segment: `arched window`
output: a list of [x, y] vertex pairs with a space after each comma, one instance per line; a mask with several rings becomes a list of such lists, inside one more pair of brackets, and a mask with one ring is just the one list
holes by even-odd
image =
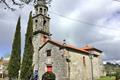
[[47, 25], [46, 24], [46, 20], [43, 21], [43, 26]]
[[42, 13], [42, 8], [40, 8], [40, 13]]
[[37, 23], [38, 21], [36, 18], [35, 22]]
[[44, 9], [44, 13], [46, 16], [46, 9]]
[[36, 11], [38, 11], [38, 7], [37, 6]]

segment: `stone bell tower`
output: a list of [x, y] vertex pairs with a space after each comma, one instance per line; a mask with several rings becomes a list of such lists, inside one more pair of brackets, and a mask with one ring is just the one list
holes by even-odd
[[38, 63], [38, 53], [39, 47], [43, 45], [49, 38], [50, 34], [49, 29], [49, 25], [50, 19], [48, 15], [48, 11], [47, 2], [46, 1], [48, 0], [35, 0], [37, 1], [35, 7], [34, 5], [35, 9], [35, 15], [33, 17], [33, 43], [34, 49], [33, 60], [33, 64], [35, 67]]

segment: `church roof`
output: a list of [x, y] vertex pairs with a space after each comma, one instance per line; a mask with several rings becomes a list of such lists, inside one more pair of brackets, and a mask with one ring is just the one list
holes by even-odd
[[102, 51], [98, 49], [93, 47], [90, 45], [85, 45], [87, 46], [80, 48], [88, 51], [92, 50], [102, 53]]
[[[72, 45], [65, 44], [61, 42], [50, 40], [46, 41], [39, 49], [39, 50], [43, 47], [48, 43], [51, 43], [58, 46], [62, 48], [64, 48], [75, 51], [82, 52], [86, 54], [90, 54], [89, 50], [95, 50], [101, 53], [102, 53], [102, 51], [92, 47], [86, 47], [88, 46], [81, 48], [77, 48]], [[93, 54], [97, 56], [99, 55], [97, 54]]]

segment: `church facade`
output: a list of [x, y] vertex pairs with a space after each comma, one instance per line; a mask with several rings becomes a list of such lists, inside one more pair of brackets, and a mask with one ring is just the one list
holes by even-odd
[[49, 29], [49, 24], [50, 20], [49, 16], [47, 12], [48, 12], [48, 8], [46, 4], [46, 0], [37, 0], [37, 4], [35, 6], [35, 14], [33, 17], [33, 41], [34, 51], [33, 58], [34, 72], [37, 71], [38, 73], [38, 80], [52, 80], [54, 79], [47, 79], [43, 76], [47, 73], [53, 73], [55, 78], [54, 80], [94, 80], [93, 79], [95, 80], [99, 78], [103, 75], [103, 66], [101, 57], [102, 51], [93, 47], [92, 47], [88, 45], [82, 48], [77, 48], [73, 46], [66, 44], [65, 41], [61, 42], [52, 40], [50, 36], [51, 36]]

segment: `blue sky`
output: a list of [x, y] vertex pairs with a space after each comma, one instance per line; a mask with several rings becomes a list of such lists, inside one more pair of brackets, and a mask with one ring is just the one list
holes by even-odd
[[[119, 55], [120, 49], [119, 50], [120, 46], [120, 3], [112, 0], [53, 0], [49, 9], [49, 13], [51, 18], [50, 25], [50, 30], [53, 35], [53, 39], [63, 41], [61, 40], [66, 39], [68, 44], [71, 44], [76, 46], [79, 47], [85, 46], [86, 44], [90, 44], [95, 47], [104, 51], [103, 55], [103, 59], [106, 60], [119, 60], [120, 58], [120, 53]], [[15, 11], [13, 12], [9, 10], [4, 10], [4, 5], [0, 4], [0, 49], [0, 57], [6, 55], [6, 54], [10, 54], [11, 50], [12, 42], [14, 35], [16, 23], [19, 16], [21, 16], [22, 21], [21, 19], [22, 26], [21, 24], [22, 30], [22, 50], [23, 52], [24, 44], [24, 37], [26, 29], [29, 12], [32, 10], [34, 14], [34, 7], [33, 9], [32, 5], [27, 5], [23, 7], [25, 8], [19, 9], [19, 8]]]

